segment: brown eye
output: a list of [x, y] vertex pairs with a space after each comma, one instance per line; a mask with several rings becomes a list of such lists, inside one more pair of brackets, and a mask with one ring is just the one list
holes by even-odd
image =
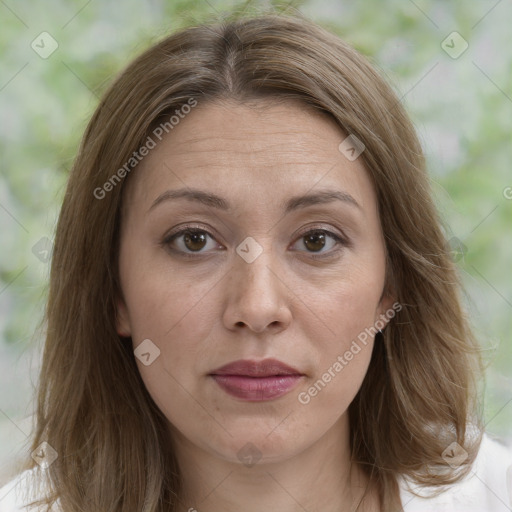
[[[196, 253], [207, 253], [209, 249], [217, 247], [219, 246], [213, 242], [212, 234], [202, 229], [186, 228], [168, 236], [163, 240], [162, 244], [174, 252], [180, 254], [187, 256]], [[208, 248], [209, 239], [212, 240], [212, 246]]]
[[328, 230], [322, 229], [314, 229], [302, 234], [297, 243], [301, 242], [306, 249], [306, 252], [311, 254], [311, 257], [316, 258], [320, 258], [332, 256], [340, 250], [342, 246], [348, 246], [348, 242], [340, 236]]
[[206, 237], [204, 232], [197, 232], [187, 231], [184, 235], [183, 242], [186, 247], [192, 251], [199, 251], [205, 247], [206, 243]]
[[326, 243], [325, 234], [321, 232], [313, 232], [304, 236], [304, 243], [307, 248], [315, 252], [321, 251], [324, 247]]

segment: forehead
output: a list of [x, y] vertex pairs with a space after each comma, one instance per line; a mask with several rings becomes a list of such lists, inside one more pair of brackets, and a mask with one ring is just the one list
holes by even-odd
[[233, 101], [200, 103], [164, 136], [133, 172], [129, 202], [148, 203], [166, 189], [189, 187], [206, 189], [219, 195], [240, 198], [239, 207], [248, 204], [266, 206], [281, 204], [288, 198], [318, 187], [324, 189], [341, 190], [355, 196], [361, 205], [374, 202], [373, 188], [361, 159], [350, 161], [339, 151], [339, 145], [347, 136], [331, 116], [299, 101], [289, 100], [282, 102], [270, 101], [265, 99], [243, 104]]
[[279, 102], [264, 100], [259, 100], [248, 104], [242, 104], [232, 101], [201, 104], [183, 120], [174, 133], [169, 134], [169, 144], [174, 156], [179, 157], [182, 163], [189, 161], [215, 165], [217, 157], [229, 162], [231, 154], [233, 160], [243, 155], [245, 164], [265, 163], [271, 167], [278, 166], [288, 159], [292, 163], [300, 163], [304, 157], [309, 161], [321, 161], [325, 151], [336, 149], [343, 136], [342, 131], [330, 116], [298, 101]]

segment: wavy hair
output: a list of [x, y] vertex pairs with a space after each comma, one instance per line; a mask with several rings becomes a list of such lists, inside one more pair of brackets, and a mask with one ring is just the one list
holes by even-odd
[[[149, 48], [125, 68], [105, 93], [87, 127], [69, 178], [56, 231], [45, 320], [47, 329], [38, 390], [36, 419], [32, 450], [46, 440], [60, 455], [45, 473], [50, 492], [45, 505], [58, 499], [63, 510], [127, 512], [177, 510], [181, 485], [179, 469], [168, 435], [167, 421], [149, 395], [138, 372], [131, 343], [125, 343], [115, 330], [116, 300], [120, 293], [118, 270], [119, 237], [123, 194], [129, 174], [113, 186], [104, 200], [96, 193], [145, 141], [156, 125], [192, 99], [201, 104], [226, 99], [244, 102], [255, 99], [294, 100], [332, 116], [344, 134], [354, 135], [364, 143], [363, 161], [375, 189], [387, 253], [386, 285], [403, 308], [376, 340], [370, 365], [358, 394], [349, 407], [352, 459], [363, 467], [378, 488], [384, 512], [400, 507], [398, 480], [406, 477], [420, 486], [453, 484], [468, 472], [482, 438], [469, 436], [471, 422], [478, 423], [477, 400], [478, 377], [482, 366], [477, 345], [461, 305], [459, 280], [432, 197], [422, 147], [397, 95], [368, 60], [339, 37], [302, 16], [275, 13], [252, 16], [235, 15], [228, 19], [181, 29]], [[442, 453], [453, 440], [463, 446], [470, 456], [457, 470], [449, 467], [443, 459]], [[36, 466], [30, 459], [25, 467]]]

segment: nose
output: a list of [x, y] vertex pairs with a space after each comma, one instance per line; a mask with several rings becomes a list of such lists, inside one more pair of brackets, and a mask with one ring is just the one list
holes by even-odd
[[283, 271], [272, 256], [272, 251], [267, 247], [253, 260], [243, 258], [243, 251], [235, 255], [232, 270], [228, 276], [226, 306], [223, 316], [223, 320], [226, 327], [231, 330], [242, 329], [244, 326], [254, 333], [262, 333], [270, 330], [274, 334], [287, 328], [291, 321], [292, 315], [290, 308], [291, 299], [293, 294], [285, 282]]

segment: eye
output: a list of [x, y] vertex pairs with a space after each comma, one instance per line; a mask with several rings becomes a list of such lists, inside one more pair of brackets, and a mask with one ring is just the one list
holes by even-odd
[[209, 241], [208, 239], [214, 240], [213, 236], [207, 231], [203, 229], [195, 227], [186, 227], [178, 231], [167, 235], [162, 242], [162, 245], [168, 248], [173, 252], [177, 253], [186, 257], [191, 256], [195, 253], [206, 253], [208, 248], [210, 249], [219, 248], [218, 244], [210, 243], [210, 247], [208, 247]]
[[[221, 250], [224, 248], [215, 242], [215, 239], [211, 233], [205, 229], [195, 226], [186, 226], [180, 230], [166, 235], [160, 244], [179, 256], [193, 258], [197, 255], [206, 253], [216, 248]], [[320, 228], [314, 228], [301, 234], [295, 245], [299, 244], [304, 248], [311, 258], [316, 259], [321, 259], [331, 257], [338, 253], [344, 246], [349, 246], [349, 242], [343, 237], [329, 230]], [[299, 251], [303, 252], [300, 248]]]
[[[329, 230], [319, 228], [310, 230], [300, 235], [297, 243], [301, 242], [302, 246], [306, 248], [306, 252], [312, 253], [311, 257], [315, 259], [330, 257], [339, 252], [342, 248], [342, 246], [349, 246], [348, 241], [343, 237]], [[327, 251], [323, 249], [327, 247]], [[337, 246], [337, 249], [332, 249]]]

